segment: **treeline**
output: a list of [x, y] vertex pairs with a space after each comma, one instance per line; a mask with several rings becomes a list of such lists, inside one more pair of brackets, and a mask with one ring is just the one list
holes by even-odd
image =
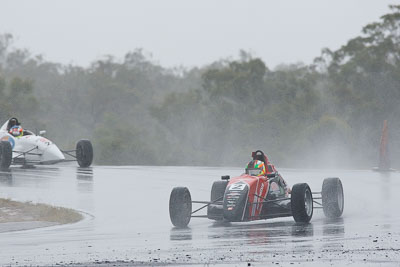
[[19, 117], [25, 127], [34, 130], [46, 129], [48, 137], [62, 147], [72, 147], [79, 138], [90, 138], [95, 145], [95, 160], [96, 164], [163, 165], [243, 165], [249, 158], [250, 152], [256, 149], [263, 149], [278, 166], [311, 168], [316, 167], [334, 167], [357, 168], [370, 167], [377, 164], [379, 143], [383, 120], [389, 120], [392, 165], [399, 168], [400, 142], [400, 6], [391, 6], [389, 14], [382, 16], [380, 21], [364, 26], [361, 35], [350, 40], [335, 52], [325, 48], [311, 65], [298, 64], [283, 65], [271, 70], [263, 60], [241, 51], [238, 60], [221, 60], [204, 67], [188, 69], [182, 68], [170, 69], [160, 66], [138, 50], [128, 53], [122, 61], [110, 57], [94, 62], [87, 68], [70, 65], [63, 65], [45, 61], [41, 56], [32, 56], [29, 51], [15, 48], [10, 34], [0, 35], [0, 118], [3, 122], [11, 115]]

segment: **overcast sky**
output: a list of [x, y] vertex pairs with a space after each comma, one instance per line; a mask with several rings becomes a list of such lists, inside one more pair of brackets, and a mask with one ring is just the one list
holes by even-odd
[[153, 60], [167, 67], [183, 65], [188, 67], [205, 65], [226, 57], [238, 58], [239, 49], [251, 52], [254, 56], [261, 57], [269, 68], [281, 63], [312, 62], [313, 58], [319, 55], [322, 48], [327, 47], [337, 49], [349, 39], [360, 34], [361, 28], [368, 23], [378, 20], [380, 16], [389, 12], [388, 5], [395, 2], [386, 0], [268, 0], [145, 0], [140, 1], [132, 0], [1, 0], [0, 5], [0, 33], [10, 33], [14, 35], [17, 47], [26, 48], [36, 54], [43, 54], [46, 60], [85, 66], [105, 55], [112, 55], [121, 60], [126, 53], [142, 47], [147, 53], [151, 53]]

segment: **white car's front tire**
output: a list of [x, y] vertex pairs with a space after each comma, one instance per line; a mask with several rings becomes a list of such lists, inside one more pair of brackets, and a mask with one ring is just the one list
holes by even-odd
[[12, 148], [10, 142], [6, 141], [1, 141], [0, 144], [0, 166], [1, 170], [8, 170], [11, 164], [12, 160]]

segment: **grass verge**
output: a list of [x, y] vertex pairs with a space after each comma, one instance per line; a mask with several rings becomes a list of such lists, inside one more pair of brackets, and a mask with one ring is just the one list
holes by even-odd
[[21, 202], [15, 201], [8, 199], [4, 199], [0, 198], [0, 223], [17, 222], [39, 221], [46, 222], [50, 222], [60, 224], [73, 223], [81, 220], [84, 217], [79, 213], [72, 209], [60, 207], [57, 207], [45, 204], [26, 202]]

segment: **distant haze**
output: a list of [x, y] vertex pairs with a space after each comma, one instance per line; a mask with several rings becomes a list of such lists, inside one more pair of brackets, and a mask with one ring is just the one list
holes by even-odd
[[18, 47], [24, 47], [36, 54], [43, 54], [46, 60], [68, 64], [87, 66], [95, 60], [109, 54], [120, 59], [129, 51], [139, 48], [152, 55], [153, 60], [166, 67], [183, 65], [188, 67], [201, 66], [223, 58], [232, 57], [236, 58], [240, 49], [251, 52], [255, 56], [260, 57], [271, 68], [283, 63], [303, 62], [307, 64], [320, 54], [321, 48], [337, 49], [349, 39], [359, 34], [363, 26], [378, 19], [381, 15], [387, 13], [389, 4], [395, 2], [386, 0], [343, 0], [327, 1], [315, 0], [293, 1], [262, 1], [210, 0], [194, 1], [180, 0], [158, 1], [153, 0], [141, 1], [70, 0], [66, 1], [41, 0], [35, 1], [26, 0], [21, 1], [7, 0], [1, 2], [0, 34], [13, 33]]

